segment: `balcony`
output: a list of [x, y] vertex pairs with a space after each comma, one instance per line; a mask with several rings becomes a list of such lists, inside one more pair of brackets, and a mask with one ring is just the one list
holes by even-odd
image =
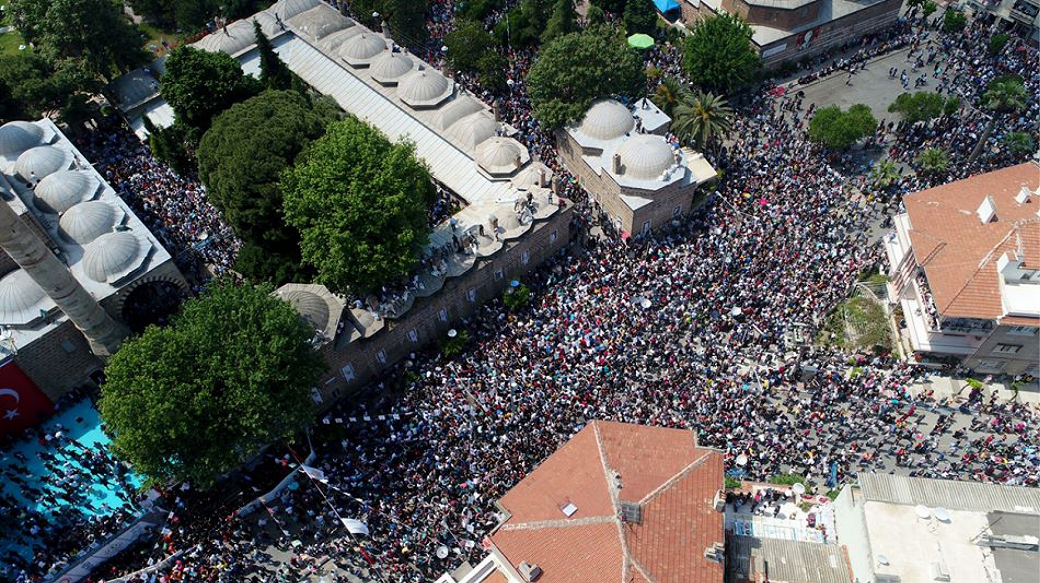
[[936, 318], [930, 314], [930, 310], [934, 310], [934, 306], [930, 304], [931, 298], [923, 291], [918, 277], [908, 289], [909, 293], [900, 301], [906, 323], [906, 331], [915, 352], [925, 352], [954, 355], [963, 357], [973, 355], [983, 343], [990, 332], [986, 330], [978, 330], [976, 334], [960, 334], [939, 330]]

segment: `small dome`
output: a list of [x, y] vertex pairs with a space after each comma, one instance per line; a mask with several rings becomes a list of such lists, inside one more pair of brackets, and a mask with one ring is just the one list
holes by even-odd
[[437, 123], [440, 129], [445, 130], [464, 117], [482, 110], [484, 108], [483, 104], [471, 97], [466, 95], [461, 95], [443, 106], [440, 111], [437, 118]]
[[371, 60], [370, 67], [370, 74], [373, 79], [380, 83], [385, 85], [396, 84], [398, 78], [411, 71], [414, 67], [414, 63], [412, 59], [401, 53], [396, 53], [388, 49]]
[[663, 173], [675, 165], [676, 161], [672, 148], [662, 136], [646, 134], [640, 134], [628, 139], [618, 148], [616, 153], [620, 155], [622, 166], [622, 175], [638, 179], [653, 180], [660, 178]]
[[14, 167], [15, 171], [23, 178], [28, 181], [39, 180], [59, 170], [67, 169], [71, 164], [73, 155], [57, 147], [48, 145], [35, 147], [25, 151], [18, 158]]
[[451, 84], [445, 77], [434, 71], [427, 69], [410, 72], [402, 77], [398, 84], [398, 95], [401, 100], [412, 107], [432, 107], [445, 100], [452, 92]]
[[320, 40], [335, 32], [352, 26], [353, 22], [329, 6], [320, 5], [296, 16], [292, 20], [293, 27], [316, 40]]
[[12, 121], [0, 126], [0, 155], [9, 156], [42, 144], [44, 132], [42, 128], [35, 124], [24, 121]]
[[338, 55], [349, 64], [354, 67], [365, 66], [375, 57], [387, 49], [387, 44], [385, 39], [378, 35], [371, 33], [362, 33], [349, 39], [342, 44]]
[[279, 15], [281, 19], [286, 20], [295, 16], [305, 11], [312, 9], [320, 4], [320, 0], [280, 0], [268, 9], [271, 13]]
[[82, 261], [85, 274], [93, 280], [100, 283], [106, 283], [120, 278], [133, 268], [135, 261], [139, 258], [141, 243], [134, 234], [128, 231], [119, 231], [102, 235], [86, 246]]
[[320, 297], [314, 293], [303, 290], [293, 290], [285, 292], [281, 295], [282, 299], [290, 303], [293, 307], [306, 322], [316, 330], [324, 331], [329, 323], [329, 311], [327, 303]]
[[596, 103], [589, 109], [578, 127], [579, 132], [591, 138], [606, 141], [620, 137], [631, 131], [635, 126], [634, 118], [628, 108], [615, 100], [604, 100]]
[[60, 170], [41, 179], [34, 190], [35, 197], [34, 202], [36, 207], [41, 211], [54, 214], [65, 212], [74, 206], [89, 199], [93, 194], [97, 185], [88, 173], [75, 170]]
[[35, 318], [34, 308], [43, 302], [46, 295], [42, 288], [22, 269], [17, 269], [0, 279], [0, 316], [6, 324], [24, 324]]
[[474, 148], [482, 142], [496, 135], [499, 125], [494, 119], [483, 113], [475, 113], [460, 120], [450, 126], [446, 132], [447, 136], [468, 149]]
[[260, 24], [262, 32], [269, 38], [273, 37], [280, 32], [280, 28], [273, 14], [268, 11], [260, 11], [253, 15], [252, 19], [249, 19], [250, 23], [254, 20]]
[[523, 146], [513, 139], [501, 137], [493, 137], [483, 142], [476, 148], [475, 157], [476, 163], [491, 175], [506, 175], [514, 173], [524, 164], [529, 161], [529, 154]]
[[222, 28], [215, 31], [196, 43], [195, 47], [211, 52], [222, 52], [229, 55], [235, 55], [256, 44], [255, 30], [251, 20], [239, 20], [227, 25], [226, 30]]
[[72, 207], [59, 219], [59, 229], [62, 235], [69, 240], [80, 245], [85, 245], [107, 233], [111, 232], [117, 222], [117, 210], [111, 205], [100, 200], [83, 202]]

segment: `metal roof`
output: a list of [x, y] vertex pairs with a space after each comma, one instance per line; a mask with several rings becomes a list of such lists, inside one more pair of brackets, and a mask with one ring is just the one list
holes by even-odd
[[931, 508], [940, 507], [953, 510], [985, 512], [1000, 511], [1036, 514], [1040, 513], [1040, 489], [970, 482], [909, 477], [885, 474], [864, 473], [859, 476], [860, 494], [868, 501], [873, 501], [907, 505], [923, 505]]
[[850, 583], [852, 577], [841, 547], [837, 545], [743, 536], [728, 536], [727, 541], [727, 570], [735, 580], [757, 580], [756, 575], [768, 573], [769, 581], [783, 581], [791, 583]]

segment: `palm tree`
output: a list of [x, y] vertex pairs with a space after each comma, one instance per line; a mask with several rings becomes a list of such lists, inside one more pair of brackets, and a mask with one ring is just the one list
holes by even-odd
[[1025, 132], [1009, 132], [1003, 136], [1002, 142], [1004, 147], [1009, 150], [1012, 154], [1019, 155], [1030, 153], [1034, 150], [1034, 142], [1031, 136]]
[[875, 187], [886, 188], [899, 179], [901, 174], [894, 163], [890, 160], [882, 160], [875, 164], [870, 173], [870, 180]]
[[939, 148], [932, 147], [924, 150], [920, 153], [916, 159], [917, 164], [919, 168], [919, 173], [930, 176], [937, 176], [946, 172], [949, 168], [950, 158], [947, 152]]
[[671, 117], [675, 107], [686, 98], [689, 92], [675, 77], [668, 76], [663, 78], [651, 98], [652, 102], [667, 115]]
[[1025, 107], [1027, 93], [1020, 77], [1008, 77], [994, 81], [983, 95], [980, 103], [981, 107], [990, 111], [989, 120], [979, 140], [968, 159], [967, 163], [971, 164], [978, 158], [996, 123], [998, 115], [1020, 111]]
[[706, 144], [713, 142], [730, 129], [734, 115], [734, 111], [723, 97], [710, 93], [698, 92], [690, 95], [674, 108], [671, 129], [682, 141], [694, 143], [698, 149], [703, 151]]

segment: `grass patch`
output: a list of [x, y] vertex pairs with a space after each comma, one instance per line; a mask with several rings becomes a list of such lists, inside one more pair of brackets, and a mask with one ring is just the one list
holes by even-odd
[[779, 474], [769, 477], [769, 484], [780, 485], [787, 485], [789, 486], [797, 483], [801, 483], [804, 485], [805, 481], [805, 477], [801, 475], [787, 473], [789, 474]]
[[727, 476], [724, 479], [724, 488], [733, 490], [740, 489], [742, 482], [739, 480]]
[[837, 488], [827, 491], [826, 495], [832, 502], [835, 501], [840, 494], [841, 490]]
[[162, 44], [164, 41], [172, 48], [181, 44], [184, 40], [185, 36], [178, 32], [172, 32], [161, 28], [152, 23], [146, 22], [142, 22], [137, 25], [142, 37], [142, 44], [143, 48], [153, 55], [160, 56], [166, 52], [166, 48]]
[[892, 338], [887, 316], [883, 307], [877, 302], [862, 296], [855, 296], [843, 302], [829, 315], [817, 338], [817, 344], [835, 346], [844, 350], [871, 351], [878, 353], [892, 351]]
[[[18, 54], [20, 51], [18, 47], [26, 43], [21, 34], [16, 30], [10, 30], [10, 31], [0, 35], [0, 55]], [[27, 48], [26, 48], [26, 50], [32, 50]]]

